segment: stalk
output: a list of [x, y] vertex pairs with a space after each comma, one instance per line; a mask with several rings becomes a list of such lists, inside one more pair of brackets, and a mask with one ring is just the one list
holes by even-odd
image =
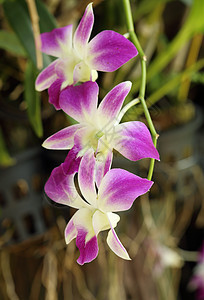
[[[147, 107], [145, 99], [146, 79], [146, 57], [141, 46], [134, 30], [134, 26], [131, 9], [129, 0], [122, 0], [124, 8], [126, 21], [127, 28], [129, 35], [130, 40], [132, 41], [136, 48], [137, 48], [140, 59], [141, 67], [141, 83], [139, 93], [139, 99], [141, 102], [146, 119], [151, 133], [154, 145], [156, 148], [157, 143], [158, 135], [153, 124], [150, 114]], [[151, 159], [147, 179], [151, 180], [153, 174], [155, 159]]]

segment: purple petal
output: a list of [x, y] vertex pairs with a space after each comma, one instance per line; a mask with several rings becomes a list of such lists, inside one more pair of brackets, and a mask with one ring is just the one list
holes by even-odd
[[39, 74], [37, 78], [35, 83], [35, 87], [37, 91], [42, 91], [50, 87], [57, 78], [56, 70], [56, 66], [59, 61], [59, 59], [58, 59], [53, 62]]
[[[204, 294], [204, 279], [202, 275], [203, 274], [194, 274], [189, 283], [189, 288], [192, 290], [198, 290]], [[203, 299], [202, 297], [201, 299]]]
[[65, 128], [59, 131], [48, 138], [46, 139], [42, 145], [44, 148], [51, 149], [56, 149], [60, 150], [71, 149], [74, 145], [74, 135], [78, 129], [79, 130], [81, 127], [81, 125], [77, 124]]
[[128, 122], [120, 124], [115, 127], [115, 133], [114, 138], [112, 142], [113, 148], [115, 149], [127, 158], [134, 161], [145, 158], [153, 158], [159, 160], [159, 154], [152, 141], [151, 135], [146, 125], [141, 122], [137, 121], [131, 121], [133, 122]]
[[81, 57], [83, 57], [85, 52], [86, 51], [84, 51], [90, 37], [94, 21], [94, 16], [92, 7], [92, 3], [90, 3], [87, 7], [83, 16], [75, 32], [73, 40], [74, 47], [75, 49]]
[[107, 30], [108, 31], [103, 31], [97, 35], [89, 42], [87, 52], [90, 65], [93, 69], [100, 71], [110, 72], [114, 71], [120, 67], [132, 58], [136, 56], [138, 52], [134, 45], [127, 39], [123, 36], [118, 33], [113, 31]]
[[101, 117], [104, 119], [104, 123], [108, 123], [115, 120], [118, 115], [121, 108], [123, 104], [125, 98], [129, 92], [131, 88], [132, 84], [129, 80], [125, 82], [121, 83], [114, 87], [105, 97], [100, 104], [98, 110], [99, 117]]
[[92, 223], [92, 219], [93, 213], [91, 210], [85, 208], [78, 211], [77, 211], [74, 217], [74, 224], [77, 230], [76, 245], [80, 251], [80, 255], [77, 261], [80, 265], [82, 265], [91, 261], [97, 257], [98, 253], [98, 247], [97, 238], [94, 231]]
[[55, 108], [57, 110], [61, 109], [60, 105], [59, 104], [59, 98], [61, 90], [61, 88], [63, 81], [62, 79], [59, 79], [55, 80], [49, 88], [48, 91], [49, 97], [49, 101]]
[[112, 251], [117, 255], [122, 258], [128, 260], [130, 260], [130, 258], [126, 250], [120, 241], [115, 231], [111, 225], [111, 229], [108, 234], [107, 239], [107, 243]]
[[69, 153], [64, 163], [54, 169], [45, 185], [45, 192], [48, 196], [50, 198], [54, 201], [58, 203], [68, 205], [75, 208], [86, 207], [86, 204], [81, 198], [77, 192], [74, 182], [74, 176], [78, 169], [81, 158], [77, 158], [77, 151], [73, 148]]
[[98, 97], [98, 93], [99, 89], [97, 84], [94, 82], [89, 81], [77, 86], [69, 86], [63, 90], [62, 91], [60, 95], [60, 100], [59, 102], [61, 109], [65, 111], [66, 113], [79, 122], [85, 122], [89, 121], [96, 112]]
[[90, 262], [93, 260], [97, 257], [98, 253], [98, 245], [96, 236], [93, 236], [89, 241], [85, 243], [87, 232], [82, 229], [80, 230], [78, 230], [78, 234], [76, 240], [76, 245], [78, 248], [80, 252], [80, 255], [77, 261], [80, 265], [84, 265], [82, 264]]
[[204, 282], [201, 287], [198, 288], [197, 293], [197, 300], [203, 300], [204, 298]]
[[76, 239], [77, 233], [77, 232], [76, 228], [74, 224], [74, 220], [75, 214], [68, 223], [65, 229], [65, 238], [66, 244], [69, 244], [75, 237]]
[[82, 264], [90, 262], [93, 260], [97, 257], [98, 253], [98, 245], [96, 236], [94, 236], [87, 242], [85, 242], [87, 234], [86, 230], [80, 229], [79, 228], [76, 240], [76, 245], [78, 248], [80, 252], [80, 255], [77, 261], [80, 265], [84, 265]]
[[71, 50], [72, 46], [72, 25], [70, 25], [63, 27], [54, 29], [50, 32], [42, 33], [41, 36], [41, 51], [49, 55], [51, 55], [57, 57], [61, 57], [64, 53], [68, 53]]
[[88, 202], [92, 205], [96, 207], [96, 200], [97, 198], [95, 186], [95, 160], [94, 153], [93, 149], [89, 149], [83, 157], [80, 164], [79, 169], [78, 176], [80, 191], [81, 189], [82, 194], [86, 200]]
[[97, 186], [98, 188], [100, 185], [102, 180], [105, 175], [110, 169], [112, 163], [113, 155], [112, 149], [108, 149], [110, 150], [105, 152], [106, 153], [101, 153], [97, 154], [96, 159], [96, 171], [95, 178]]
[[102, 180], [98, 193], [98, 199], [100, 210], [108, 212], [121, 211], [128, 210], [132, 205], [135, 199], [139, 196], [146, 193], [152, 186], [153, 182], [146, 179], [141, 178], [125, 170], [121, 169], [111, 169], [105, 176]]

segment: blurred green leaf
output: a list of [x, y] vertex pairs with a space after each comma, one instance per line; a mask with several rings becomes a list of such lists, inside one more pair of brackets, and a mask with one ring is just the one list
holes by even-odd
[[204, 1], [202, 0], [194, 0], [187, 19], [183, 26], [181, 28], [177, 35], [172, 42], [171, 42], [166, 50], [156, 58], [149, 68], [148, 73], [148, 78], [152, 77], [168, 64], [170, 61], [186, 42], [192, 38], [195, 34], [202, 32], [204, 32]]
[[[165, 84], [163, 85], [152, 94], [148, 98], [146, 102], [149, 109], [149, 107], [150, 107], [163, 97], [169, 93], [177, 87], [181, 83], [182, 77], [183, 79], [185, 75], [188, 79], [188, 77], [191, 77], [200, 70], [204, 67], [204, 59], [200, 59], [200, 60], [196, 62], [192, 65], [186, 69], [182, 72], [181, 72], [176, 75], [170, 80]], [[142, 107], [140, 112], [138, 106], [137, 109], [138, 115], [142, 113], [143, 112], [143, 108]]]
[[[176, 36], [163, 52], [158, 54], [157, 56], [148, 68], [147, 77], [147, 82], [149, 82], [153, 77], [164, 69], [186, 42], [190, 40], [195, 34], [199, 33], [204, 32], [204, 0], [194, 0], [187, 19]], [[136, 92], [139, 88], [140, 84], [139, 80], [133, 85], [132, 92]]]
[[40, 29], [41, 33], [50, 31], [57, 27], [57, 24], [55, 19], [50, 13], [47, 8], [40, 0], [36, 0], [36, 5], [40, 21], [39, 19], [39, 21]]
[[204, 84], [204, 72], [199, 72], [201, 73], [197, 73], [193, 74], [192, 79], [193, 82], [198, 83]]
[[152, 1], [146, 0], [142, 0], [144, 1], [141, 1], [137, 8], [136, 6], [133, 12], [134, 20], [138, 20], [139, 19], [143, 16], [149, 13], [154, 10], [156, 6], [160, 4], [164, 4], [169, 2], [173, 0], [150, 0]]
[[9, 32], [4, 30], [0, 30], [0, 48], [10, 52], [16, 55], [21, 56], [26, 56], [26, 53], [24, 49], [16, 36], [13, 32]]
[[34, 38], [33, 36], [31, 24], [28, 13], [22, 4], [22, 1], [18, 0], [19, 1], [12, 1], [6, 0], [3, 4], [4, 11], [6, 16], [12, 28], [18, 37], [20, 41], [26, 52], [35, 65], [36, 65], [36, 60], [35, 47]]
[[0, 166], [3, 167], [7, 167], [13, 165], [15, 162], [16, 161], [12, 158], [11, 157], [8, 152], [6, 148], [5, 142], [3, 136], [1, 128], [0, 129]]
[[[3, 4], [5, 15], [14, 31], [19, 39], [19, 40], [26, 52], [29, 57], [32, 61], [35, 66], [36, 64], [36, 58], [35, 45], [33, 33], [31, 24], [30, 17], [26, 3], [24, 0], [6, 0]], [[39, 22], [40, 28], [42, 32], [46, 31], [50, 31], [56, 27], [56, 24], [54, 19], [49, 12], [45, 6], [41, 1], [37, 0], [36, 3], [37, 8], [40, 20]], [[45, 67], [51, 62], [51, 58], [47, 55], [43, 55], [44, 67]]]
[[179, 0], [182, 2], [187, 5], [192, 5], [193, 1], [194, 0]]
[[35, 90], [35, 81], [37, 73], [37, 71], [35, 67], [31, 61], [28, 61], [26, 70], [25, 75], [25, 83], [24, 81], [25, 86], [24, 97], [27, 104], [27, 110], [29, 119], [32, 127], [38, 137], [42, 137], [43, 133], [43, 130], [41, 118], [41, 104], [40, 97], [39, 93]]

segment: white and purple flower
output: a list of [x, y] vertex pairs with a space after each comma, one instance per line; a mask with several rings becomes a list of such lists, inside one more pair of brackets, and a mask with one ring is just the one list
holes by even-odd
[[54, 105], [56, 109], [60, 109], [59, 100], [60, 91], [64, 88], [78, 82], [95, 81], [97, 78], [97, 71], [111, 72], [116, 70], [132, 58], [136, 56], [138, 52], [134, 45], [126, 38], [119, 33], [109, 30], [103, 31], [98, 34], [90, 41], [89, 41], [94, 21], [94, 16], [91, 2], [87, 7], [83, 16], [75, 32], [72, 41], [72, 25], [70, 25], [60, 28], [55, 29], [50, 32], [41, 34], [41, 51], [49, 55], [56, 57], [58, 58], [53, 62], [38, 75], [36, 82], [36, 90], [41, 91], [48, 88], [49, 98], [50, 103]]
[[107, 94], [97, 108], [98, 98], [98, 84], [90, 81], [74, 87], [70, 86], [65, 89], [61, 92], [59, 103], [61, 108], [74, 119], [79, 123], [68, 127], [61, 130], [50, 137], [43, 143], [43, 147], [50, 149], [71, 149], [73, 146], [78, 153], [76, 157], [83, 157], [87, 150], [93, 149], [95, 154], [97, 167], [96, 178], [97, 185], [99, 186], [103, 177], [110, 168], [114, 149], [121, 153], [125, 157], [133, 161], [139, 160], [145, 158], [153, 158], [159, 160], [159, 156], [158, 152], [154, 146], [152, 140], [150, 133], [146, 125], [138, 121], [134, 121], [118, 124], [118, 116], [125, 98], [130, 91], [131, 85], [129, 81], [121, 83], [116, 86]]
[[[71, 155], [61, 166], [53, 170], [52, 174], [46, 184], [45, 189], [46, 194], [53, 200], [58, 203], [64, 204], [78, 209], [69, 222], [65, 230], [65, 238], [67, 245], [76, 237], [76, 244], [80, 252], [77, 262], [82, 265], [95, 259], [98, 254], [98, 250], [97, 235], [102, 231], [110, 229], [107, 238], [107, 242], [112, 251], [116, 253], [121, 258], [129, 260], [130, 258], [126, 250], [120, 241], [114, 229], [121, 218], [115, 212], [128, 210], [132, 205], [135, 199], [139, 196], [147, 192], [151, 187], [153, 182], [139, 177], [122, 169], [113, 169], [107, 172], [101, 181], [100, 185], [97, 193], [95, 185], [95, 161], [93, 149], [89, 149], [81, 160], [79, 168], [78, 181], [81, 197], [76, 188], [74, 180], [77, 168], [73, 168]], [[70, 176], [67, 176], [68, 172]]]
[[199, 253], [198, 262], [194, 270], [194, 274], [189, 284], [189, 288], [197, 291], [197, 297], [195, 297], [199, 300], [204, 300], [204, 242]]

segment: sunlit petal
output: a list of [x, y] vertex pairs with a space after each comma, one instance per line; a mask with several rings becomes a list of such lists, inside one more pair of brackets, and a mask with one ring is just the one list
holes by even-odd
[[86, 46], [90, 37], [94, 21], [94, 16], [92, 7], [92, 3], [90, 3], [87, 7], [83, 16], [75, 32], [73, 40], [74, 47], [75, 49], [81, 57], [84, 57], [85, 56]]
[[106, 30], [101, 32], [97, 35], [89, 42], [88, 46], [87, 55], [87, 59], [92, 69], [100, 71], [110, 72], [114, 71], [120, 67], [129, 60], [137, 55], [137, 50], [133, 44], [127, 39], [123, 36], [116, 32], [110, 30]]
[[61, 87], [63, 82], [63, 79], [56, 79], [51, 85], [48, 90], [49, 97], [49, 101], [55, 108], [57, 110], [61, 109], [59, 105], [59, 96], [61, 91]]
[[107, 243], [112, 251], [118, 256], [126, 260], [130, 260], [130, 258], [127, 252], [127, 251], [122, 244], [117, 235], [111, 224], [111, 229], [108, 233], [107, 239]]
[[95, 162], [94, 153], [93, 149], [89, 149], [83, 157], [80, 164], [79, 169], [78, 176], [80, 191], [81, 189], [82, 194], [87, 201], [92, 205], [96, 207], [96, 197], [97, 199], [95, 184]]
[[120, 124], [115, 127], [115, 133], [114, 137], [112, 141], [112, 146], [125, 157], [133, 161], [145, 158], [154, 158], [159, 160], [159, 154], [152, 141], [151, 135], [148, 129], [144, 123], [136, 121], [127, 122]]
[[60, 95], [60, 100], [59, 102], [60, 106], [66, 113], [79, 122], [87, 122], [96, 112], [98, 97], [98, 93], [99, 89], [97, 84], [94, 82], [89, 81], [77, 86], [69, 86], [63, 90], [62, 91]]
[[98, 192], [99, 206], [102, 211], [112, 211], [110, 212], [128, 210], [132, 205], [135, 199], [139, 196], [146, 193], [152, 186], [153, 182], [143, 178], [141, 178], [125, 170], [121, 169], [111, 169], [103, 178]]
[[50, 32], [42, 33], [41, 36], [41, 51], [49, 55], [51, 55], [57, 57], [61, 57], [65, 54], [67, 53], [68, 54], [71, 49], [72, 45], [72, 25], [70, 25], [63, 27], [54, 29]]
[[42, 91], [50, 87], [52, 83], [56, 80], [57, 80], [57, 76], [55, 70], [56, 66], [59, 61], [59, 59], [58, 59], [53, 62], [39, 74], [36, 80], [35, 85], [35, 89], [38, 91]]
[[93, 211], [85, 208], [77, 211], [74, 216], [74, 226], [75, 226], [77, 230], [76, 245], [80, 251], [80, 255], [77, 261], [80, 265], [82, 265], [91, 261], [97, 257], [98, 253], [98, 247], [97, 238], [95, 234], [92, 222]]
[[65, 229], [65, 238], [66, 244], [69, 244], [75, 237], [76, 239], [77, 234], [77, 230], [74, 224], [74, 220], [75, 214], [70, 220], [67, 225]]
[[74, 182], [74, 176], [78, 169], [80, 161], [80, 158], [76, 158], [77, 152], [73, 148], [69, 153], [64, 163], [54, 169], [45, 185], [45, 192], [49, 198], [58, 203], [67, 205], [76, 208], [87, 207], [88, 205], [81, 198], [77, 192]]
[[132, 84], [130, 81], [126, 81], [119, 84], [112, 89], [104, 98], [100, 104], [98, 108], [98, 115], [100, 119], [102, 119], [104, 124], [114, 123], [112, 122], [116, 120], [116, 119], [122, 106], [125, 99], [131, 88]]
[[75, 134], [77, 130], [79, 130], [82, 126], [78, 124], [77, 124], [65, 128], [59, 131], [48, 138], [46, 139], [42, 145], [44, 148], [51, 149], [61, 149], [59, 150], [71, 149], [74, 145], [74, 134]]

